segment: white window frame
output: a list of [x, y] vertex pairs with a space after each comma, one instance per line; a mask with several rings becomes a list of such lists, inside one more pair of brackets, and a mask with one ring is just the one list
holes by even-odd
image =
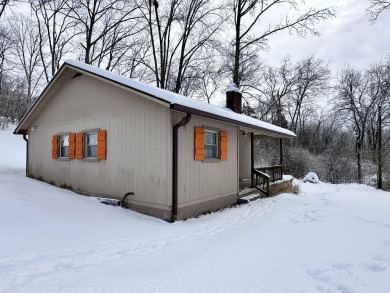
[[[219, 159], [219, 131], [207, 129], [205, 129], [205, 142], [204, 140], [205, 155], [204, 159], [206, 160]], [[206, 146], [215, 146], [216, 150], [216, 156], [210, 157], [206, 156]], [[215, 134], [216, 138], [216, 143], [214, 144], [207, 144], [206, 141], [206, 137], [207, 133], [211, 133]]]
[[[58, 134], [58, 158], [61, 159], [65, 159], [69, 158], [69, 133], [61, 133], [63, 134]], [[63, 154], [63, 148], [67, 148], [68, 151], [66, 156], [64, 155]], [[67, 137], [67, 141], [62, 139], [63, 138], [64, 138]], [[65, 143], [65, 145], [62, 144]]]
[[[97, 138], [98, 136], [98, 130], [92, 130], [90, 131], [85, 131], [84, 134], [84, 158], [87, 159], [97, 159], [97, 154], [98, 142]], [[88, 146], [96, 146], [96, 156], [89, 156], [88, 151]], [[96, 144], [97, 145], [93, 144], [88, 145], [88, 136], [94, 134], [96, 135]]]

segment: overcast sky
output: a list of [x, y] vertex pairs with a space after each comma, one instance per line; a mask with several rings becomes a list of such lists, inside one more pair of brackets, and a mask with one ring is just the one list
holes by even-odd
[[375, 24], [370, 24], [366, 13], [366, 9], [369, 4], [369, 0], [330, 0], [326, 1], [322, 0], [310, 0], [311, 4], [316, 7], [326, 5], [333, 5], [337, 7], [336, 13], [336, 17], [319, 25], [318, 29], [321, 34], [321, 37], [310, 36], [304, 39], [289, 35], [288, 32], [282, 32], [269, 39], [270, 50], [260, 54], [261, 58], [273, 65], [278, 65], [286, 55], [290, 55], [294, 61], [313, 54], [317, 57], [327, 60], [331, 60], [331, 68], [335, 71], [339, 71], [346, 63], [359, 68], [365, 68], [374, 63], [389, 56], [390, 54], [390, 10], [384, 11]]

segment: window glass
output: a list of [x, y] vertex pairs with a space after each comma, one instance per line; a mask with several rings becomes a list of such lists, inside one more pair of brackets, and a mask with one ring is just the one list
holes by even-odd
[[217, 132], [211, 131], [207, 131], [206, 129], [205, 134], [205, 158], [218, 158], [218, 145], [217, 140], [218, 142], [218, 136]]
[[85, 136], [86, 147], [85, 148], [85, 157], [97, 157], [97, 132], [93, 132], [89, 133], [86, 133]]
[[69, 141], [69, 135], [61, 135], [60, 138], [60, 157], [68, 157]]

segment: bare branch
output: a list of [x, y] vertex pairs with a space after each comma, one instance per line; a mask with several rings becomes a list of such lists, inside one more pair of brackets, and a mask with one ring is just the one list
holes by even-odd
[[369, 16], [369, 20], [371, 23], [375, 23], [379, 16], [382, 12], [388, 9], [390, 9], [390, 1], [388, 0], [370, 0], [370, 5], [368, 9], [366, 11]]

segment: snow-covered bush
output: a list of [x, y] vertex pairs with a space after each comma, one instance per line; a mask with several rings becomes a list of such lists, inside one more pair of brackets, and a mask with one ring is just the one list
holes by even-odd
[[317, 174], [313, 172], [309, 172], [303, 179], [303, 182], [318, 183], [320, 183], [320, 181]]

